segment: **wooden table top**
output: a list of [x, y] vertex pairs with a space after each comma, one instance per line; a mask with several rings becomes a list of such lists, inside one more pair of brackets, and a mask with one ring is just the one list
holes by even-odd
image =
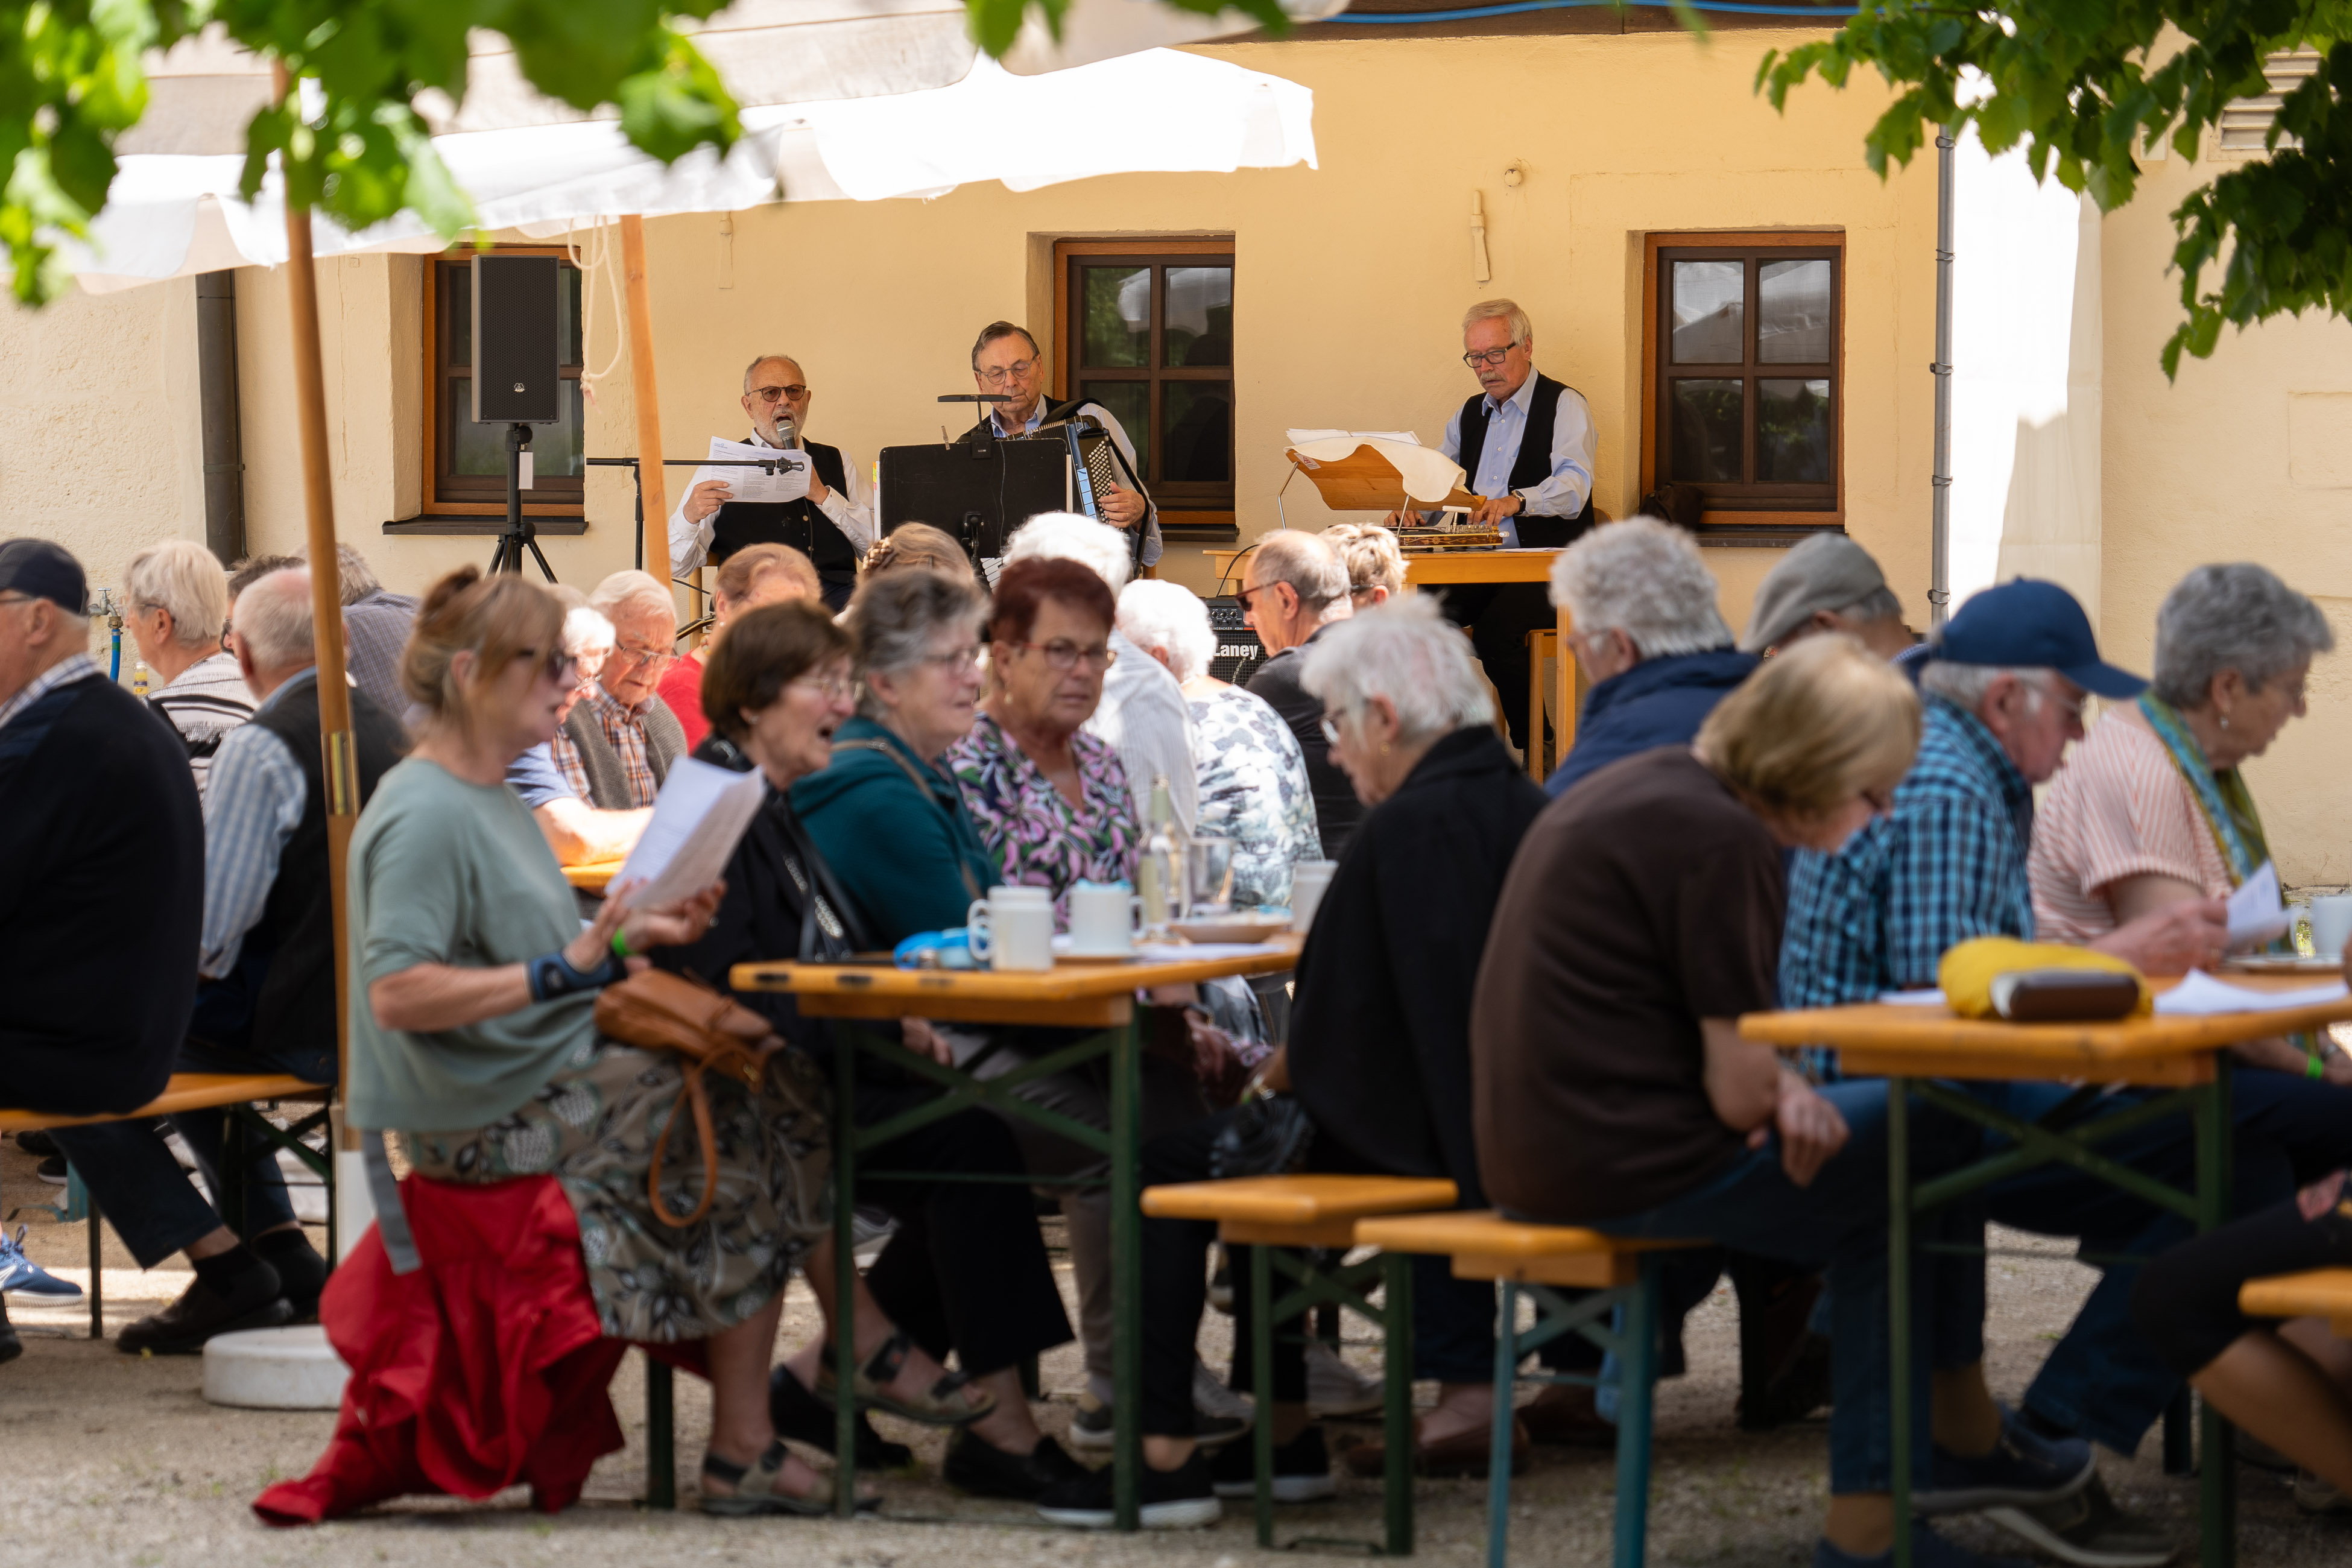
[[576, 889], [603, 893], [624, 867], [625, 860], [615, 859], [563, 867], [562, 870], [567, 881]]
[[[1843, 1069], [1853, 1075], [2082, 1081], [2179, 1086], [2210, 1081], [2216, 1051], [2233, 1044], [2313, 1029], [2352, 1019], [2352, 995], [2330, 1003], [2280, 1011], [2231, 1013], [2201, 1016], [2155, 1016], [2106, 1023], [2025, 1025], [1957, 1017], [1948, 1007], [1872, 1003], [1840, 1007], [1751, 1014], [1738, 1020], [1742, 1038], [1780, 1047], [1820, 1046], [1839, 1049]], [[2236, 976], [2228, 983], [2253, 990], [2295, 990], [2314, 984], [2312, 976]], [[2152, 983], [2160, 993], [2179, 982], [2160, 979]]]
[[1125, 1024], [1131, 1017], [1134, 991], [1231, 976], [1281, 973], [1295, 966], [1300, 938], [1286, 933], [1246, 953], [1178, 962], [1097, 963], [1058, 963], [1051, 972], [1004, 972], [898, 968], [888, 963], [824, 965], [771, 961], [735, 965], [729, 982], [736, 991], [791, 992], [808, 1016], [880, 1019], [918, 1016], [950, 1021], [1108, 1026]]
[[[1405, 559], [1409, 584], [1494, 582], [1547, 582], [1559, 549], [1524, 548], [1432, 552], [1407, 552]], [[1222, 579], [1236, 558], [1248, 552], [1246, 549], [1202, 551], [1216, 566]]]
[[332, 1089], [283, 1074], [205, 1074], [183, 1073], [171, 1075], [164, 1092], [147, 1104], [123, 1115], [73, 1116], [17, 1110], [0, 1110], [0, 1131], [20, 1131], [95, 1124], [119, 1121], [151, 1120], [162, 1116], [257, 1100], [324, 1100]]
[[2271, 1318], [2321, 1317], [2329, 1321], [2333, 1332], [2339, 1338], [2352, 1339], [2352, 1268], [2335, 1268], [2250, 1280], [2241, 1288], [2240, 1309], [2250, 1316]]

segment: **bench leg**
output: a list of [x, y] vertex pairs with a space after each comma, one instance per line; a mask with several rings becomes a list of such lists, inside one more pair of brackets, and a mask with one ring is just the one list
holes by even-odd
[[1508, 1554], [1507, 1539], [1514, 1415], [1513, 1403], [1518, 1352], [1517, 1344], [1517, 1282], [1507, 1279], [1501, 1281], [1494, 1382], [1494, 1413], [1489, 1461], [1487, 1563], [1490, 1568], [1506, 1568]]
[[[103, 1339], [102, 1301], [102, 1246], [100, 1205], [95, 1195], [85, 1188], [83, 1202], [88, 1230], [89, 1326], [89, 1336], [92, 1341]], [[68, 1166], [69, 1176], [74, 1175]]]
[[1622, 1310], [1622, 1350], [1618, 1358], [1619, 1388], [1615, 1508], [1612, 1568], [1640, 1568], [1645, 1560], [1647, 1508], [1652, 1458], [1652, 1421], [1658, 1345], [1658, 1269], [1655, 1253], [1642, 1258], [1639, 1283], [1629, 1292]]
[[1386, 1252], [1382, 1257], [1384, 1352], [1384, 1494], [1387, 1555], [1410, 1556], [1414, 1551], [1412, 1390], [1412, 1256]]
[[649, 1510], [674, 1510], [676, 1507], [673, 1369], [648, 1352], [645, 1353], [647, 1425], [647, 1476], [646, 1507]]
[[2195, 1474], [2196, 1463], [2193, 1436], [2196, 1416], [2193, 1395], [2185, 1384], [2165, 1411], [2162, 1428], [2162, 1471], [2168, 1477], [2183, 1478]]
[[1274, 1509], [1271, 1487], [1274, 1460], [1275, 1410], [1272, 1352], [1274, 1327], [1271, 1321], [1272, 1296], [1272, 1248], [1262, 1244], [1249, 1247], [1252, 1317], [1252, 1363], [1255, 1407], [1253, 1426], [1255, 1458], [1254, 1510], [1257, 1542], [1262, 1550], [1274, 1547]]

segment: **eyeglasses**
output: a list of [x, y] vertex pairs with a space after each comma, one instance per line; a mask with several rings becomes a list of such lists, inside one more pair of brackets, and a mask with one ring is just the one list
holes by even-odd
[[1255, 595], [1270, 592], [1273, 588], [1284, 584], [1263, 584], [1256, 586], [1238, 590], [1233, 596], [1245, 612], [1251, 608], [1250, 601]]
[[1063, 639], [1056, 639], [1049, 643], [1013, 642], [1008, 645], [1016, 649], [1040, 651], [1050, 668], [1063, 672], [1072, 670], [1082, 659], [1107, 671], [1116, 661], [1117, 654], [1107, 643], [1083, 647]]
[[809, 388], [804, 384], [795, 384], [782, 386], [765, 386], [752, 389], [751, 395], [765, 403], [773, 404], [782, 400], [799, 401], [807, 395]]
[[982, 382], [991, 386], [1003, 386], [1010, 380], [1025, 380], [1037, 368], [1039, 362], [1035, 357], [1013, 362], [1010, 366], [992, 368], [975, 373]]
[[517, 649], [513, 657], [516, 660], [530, 661], [544, 674], [562, 685], [576, 684], [579, 659], [575, 654], [561, 649], [543, 654], [541, 649], [528, 647]]
[[801, 688], [834, 703], [854, 701], [857, 694], [857, 682], [848, 675], [825, 678], [806, 676], [789, 682], [790, 686]]
[[1464, 363], [1474, 369], [1496, 367], [1504, 363], [1509, 353], [1521, 345], [1520, 341], [1516, 340], [1503, 348], [1483, 351], [1467, 352], [1461, 356]]
[[1327, 713], [1320, 721], [1320, 730], [1328, 743], [1337, 746], [1342, 742], [1339, 726], [1339, 718]]
[[625, 668], [648, 664], [664, 667], [675, 662], [679, 656], [672, 650], [625, 643], [617, 643], [607, 661]]
[[973, 668], [977, 666], [982, 651], [979, 643], [971, 643], [946, 653], [928, 656], [917, 661], [920, 665], [936, 665], [952, 673], [961, 673]]

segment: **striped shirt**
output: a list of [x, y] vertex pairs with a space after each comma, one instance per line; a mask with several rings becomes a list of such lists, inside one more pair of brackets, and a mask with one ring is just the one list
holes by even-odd
[[2112, 885], [2134, 875], [2160, 874], [2199, 887], [2207, 897], [2228, 896], [2233, 884], [2212, 832], [2163, 742], [2130, 707], [2116, 707], [2104, 715], [2058, 773], [2038, 811], [2029, 868], [2037, 924], [2047, 940], [2084, 944], [2115, 930], [2117, 923], [2103, 892]]
[[[221, 978], [235, 967], [245, 938], [263, 914], [286, 844], [301, 823], [307, 802], [307, 784], [299, 763], [278, 734], [249, 723], [230, 731], [213, 758], [211, 780], [205, 795], [205, 886], [198, 970], [206, 978]], [[255, 711], [267, 710], [288, 692], [317, 679], [314, 668], [289, 677]]]
[[205, 790], [211, 763], [225, 737], [252, 716], [256, 707], [234, 656], [221, 651], [198, 661], [149, 697], [149, 702], [171, 722], [189, 749], [193, 775], [200, 795]]
[[87, 654], [74, 654], [36, 677], [16, 694], [0, 703], [0, 727], [4, 727], [51, 689], [100, 673], [98, 666]]

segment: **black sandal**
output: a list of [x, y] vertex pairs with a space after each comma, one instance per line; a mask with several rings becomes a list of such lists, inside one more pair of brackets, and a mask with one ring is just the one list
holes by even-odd
[[[775, 1489], [790, 1451], [779, 1438], [751, 1466], [740, 1465], [706, 1451], [701, 1468], [704, 1475], [736, 1488], [730, 1494], [703, 1493], [699, 1500], [700, 1512], [721, 1517], [782, 1515], [818, 1517], [833, 1511], [833, 1488], [824, 1485], [807, 1495], [794, 1496]], [[882, 1500], [878, 1495], [860, 1495], [855, 1503], [857, 1513], [878, 1511]]]
[[[862, 1410], [878, 1410], [920, 1425], [946, 1427], [962, 1427], [987, 1415], [994, 1408], [994, 1395], [971, 1386], [969, 1375], [961, 1372], [946, 1372], [918, 1402], [908, 1402], [887, 1392], [886, 1386], [899, 1373], [914, 1346], [904, 1332], [895, 1332], [856, 1375], [853, 1392], [856, 1406]], [[833, 1355], [823, 1356], [813, 1396], [829, 1408], [837, 1406]]]

